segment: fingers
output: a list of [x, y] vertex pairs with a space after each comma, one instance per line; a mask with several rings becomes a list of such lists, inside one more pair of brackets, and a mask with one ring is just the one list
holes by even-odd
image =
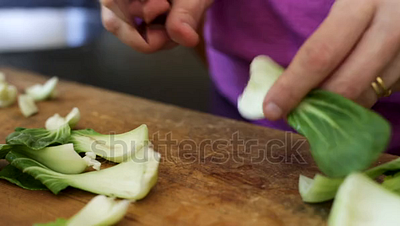
[[104, 7], [108, 9], [113, 12], [114, 15], [123, 20], [127, 23], [129, 24], [132, 23], [128, 10], [129, 7], [128, 6], [126, 0], [100, 0], [102, 5], [102, 9]]
[[167, 0], [149, 0], [143, 1], [135, 0], [137, 1], [121, 0], [101, 0], [102, 5], [109, 9], [116, 15], [121, 19], [130, 24], [135, 17], [142, 18], [145, 22], [149, 24], [157, 17], [169, 11], [171, 6]]
[[[391, 62], [383, 71], [379, 76], [381, 77], [384, 82], [387, 89], [391, 89], [394, 92], [399, 92], [400, 90], [400, 51], [397, 51], [397, 55]], [[362, 93], [355, 101], [361, 105], [368, 108], [372, 107], [378, 100], [378, 96], [374, 90], [371, 86], [371, 84], [368, 84], [367, 88]]]
[[192, 47], [198, 44], [199, 40], [199, 36], [197, 32], [198, 26], [205, 11], [212, 2], [209, 0], [172, 0], [172, 8], [168, 17], [166, 27], [169, 35], [173, 41], [180, 44], [188, 47]]
[[[337, 70], [322, 86], [323, 89], [338, 93], [350, 99], [355, 100], [360, 97], [362, 93], [366, 90], [375, 79], [379, 75], [386, 78], [388, 84], [392, 84], [394, 83], [393, 79], [397, 80], [392, 76], [389, 68], [387, 72], [382, 73], [387, 66], [391, 63], [396, 56], [400, 47], [400, 20], [385, 20], [389, 11], [384, 15], [377, 14], [369, 29], [365, 33], [353, 51]], [[393, 64], [397, 65], [398, 63], [396, 59]], [[390, 69], [396, 66], [389, 66]]]
[[164, 28], [156, 27], [150, 27], [147, 31], [148, 44], [141, 36], [136, 29], [126, 22], [117, 17], [112, 11], [107, 8], [103, 6], [102, 9], [102, 20], [104, 25], [106, 29], [115, 35], [124, 43], [136, 50], [140, 52], [147, 53], [152, 53], [166, 47], [170, 48], [173, 44]]
[[335, 3], [330, 13], [326, 19], [317, 30], [306, 42], [299, 51], [288, 68], [269, 91], [264, 101], [264, 113], [267, 119], [272, 120], [276, 120], [288, 114], [304, 97], [307, 93], [324, 81], [343, 60], [349, 53], [367, 28], [373, 17], [375, 9], [373, 5], [367, 4], [362, 0], [347, 1], [343, 0]]

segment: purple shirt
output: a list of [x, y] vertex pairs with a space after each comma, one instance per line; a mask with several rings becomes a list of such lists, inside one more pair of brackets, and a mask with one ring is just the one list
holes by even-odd
[[[205, 28], [205, 38], [207, 46], [207, 52], [211, 76], [219, 92], [231, 103], [236, 106], [238, 97], [242, 92], [249, 78], [249, 65], [254, 57], [261, 54], [269, 56], [283, 66], [287, 66], [305, 40], [313, 33], [328, 14], [334, 0], [216, 0], [207, 15], [207, 22]], [[393, 131], [392, 142], [389, 149], [390, 153], [400, 154], [400, 94], [396, 93], [390, 97], [382, 99], [374, 106], [374, 110], [378, 111], [392, 123]], [[284, 121], [273, 122], [262, 120], [255, 123], [278, 129], [287, 130], [292, 130]]]

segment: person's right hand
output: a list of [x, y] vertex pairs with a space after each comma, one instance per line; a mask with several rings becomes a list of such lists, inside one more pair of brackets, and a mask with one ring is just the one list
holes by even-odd
[[[126, 10], [131, 18], [126, 18], [126, 13], [124, 14], [120, 9], [124, 0], [101, 0], [102, 8], [102, 21], [105, 28], [118, 37], [121, 41], [139, 52], [148, 53], [152, 53], [159, 50], [172, 48], [178, 44], [189, 47], [193, 47], [199, 43], [199, 37], [197, 30], [198, 26], [206, 10], [214, 0], [131, 0], [129, 6]], [[147, 30], [147, 35], [148, 43], [144, 40], [135, 28], [129, 21], [136, 17], [143, 19], [145, 23], [150, 23], [157, 17], [169, 11], [165, 26], [156, 25], [150, 26]]]

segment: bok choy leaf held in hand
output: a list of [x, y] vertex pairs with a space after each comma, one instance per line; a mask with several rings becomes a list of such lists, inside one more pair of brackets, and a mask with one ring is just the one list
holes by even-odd
[[377, 160], [388, 144], [391, 132], [390, 126], [388, 122], [376, 113], [361, 106], [337, 94], [321, 90], [314, 90], [288, 115], [288, 123], [297, 131], [306, 137], [310, 144], [313, 157], [318, 166], [322, 172], [331, 177], [343, 177], [354, 171], [360, 171], [364, 170]]
[[[322, 172], [331, 177], [344, 177], [352, 172], [364, 170], [372, 164], [385, 149], [389, 141], [391, 132], [389, 123], [376, 113], [357, 104], [337, 94], [321, 90], [314, 90], [308, 94], [302, 102], [288, 116], [288, 123], [297, 131], [308, 139], [311, 147], [311, 152], [316, 163]], [[250, 78], [248, 85], [239, 99], [239, 111], [242, 116], [251, 120], [263, 118], [262, 111], [262, 107], [263, 99], [277, 77], [277, 65], [267, 58], [257, 57], [253, 63]], [[259, 81], [265, 81], [265, 83], [256, 84]], [[256, 66], [260, 64], [265, 64], [262, 66]], [[268, 67], [272, 71], [267, 71]], [[260, 67], [260, 71], [256, 70]]]
[[7, 154], [6, 158], [11, 165], [32, 176], [36, 179], [40, 181], [56, 195], [62, 190], [69, 186], [94, 193], [121, 198], [138, 200], [143, 198], [148, 194], [150, 190], [157, 182], [158, 170], [160, 155], [149, 147], [145, 147], [136, 152], [132, 159], [109, 168], [103, 170], [78, 174], [64, 174], [53, 171], [44, 165], [18, 152], [11, 151]]
[[39, 150], [54, 144], [67, 144], [71, 134], [71, 130], [68, 124], [64, 124], [64, 125], [55, 130], [48, 130], [40, 128], [39, 129], [35, 129], [17, 128], [13, 133], [9, 135], [6, 139], [7, 144], [12, 145], [24, 145], [34, 150]]

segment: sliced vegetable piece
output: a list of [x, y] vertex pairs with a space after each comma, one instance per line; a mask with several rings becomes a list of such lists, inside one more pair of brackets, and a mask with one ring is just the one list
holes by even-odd
[[[390, 124], [384, 119], [376, 113], [357, 104], [337, 94], [321, 90], [313, 90], [303, 100], [288, 116], [288, 123], [298, 132], [307, 138], [311, 147], [311, 152], [315, 161], [322, 172], [330, 177], [344, 177], [352, 172], [364, 170], [370, 166], [386, 148], [390, 139], [391, 131]], [[258, 119], [262, 118], [262, 104], [265, 95], [271, 87], [278, 76], [278, 72], [284, 70], [270, 60], [262, 60], [263, 64], [270, 64], [269, 68], [267, 65], [259, 66], [261, 58], [256, 58], [252, 66], [251, 78], [240, 100], [239, 110], [246, 119]]]
[[35, 85], [26, 89], [26, 94], [30, 96], [36, 101], [41, 101], [52, 98], [55, 96], [56, 88], [58, 82], [58, 78], [56, 77], [52, 77], [54, 78], [49, 79], [44, 85], [38, 84]]
[[157, 182], [158, 168], [160, 155], [150, 148], [146, 147], [137, 152], [131, 160], [103, 170], [74, 175], [57, 173], [35, 160], [29, 158], [22, 154], [11, 151], [7, 154], [6, 158], [12, 165], [39, 180], [51, 190], [54, 194], [58, 194], [62, 190], [69, 186], [77, 188], [97, 194], [106, 195], [121, 198], [136, 200], [144, 198], [155, 184]]
[[96, 170], [100, 170], [101, 166], [101, 163], [100, 162], [96, 160], [96, 154], [93, 152], [86, 152], [85, 154], [85, 158], [84, 156], [83, 159], [86, 163], [88, 167], [91, 167]]
[[27, 118], [37, 113], [38, 113], [39, 110], [34, 101], [34, 99], [27, 95], [19, 95], [18, 100], [19, 107], [22, 114]]
[[15, 102], [17, 98], [17, 92], [18, 94], [16, 87], [8, 84], [4, 81], [2, 82], [0, 82], [0, 108], [3, 108], [8, 107], [15, 103]]
[[54, 222], [47, 223], [41, 224], [35, 224], [32, 226], [68, 226], [67, 223], [68, 221], [65, 219], [60, 219], [62, 218], [58, 219]]
[[140, 150], [144, 146], [149, 144], [148, 135], [148, 129], [146, 125], [142, 125], [137, 128], [129, 132], [123, 134], [115, 135], [116, 134], [104, 135], [100, 134], [91, 129], [74, 131], [72, 133], [70, 141], [74, 144], [75, 150], [79, 152], [93, 152], [107, 160], [119, 163], [129, 160], [136, 150]]
[[265, 118], [263, 111], [263, 101], [268, 91], [283, 72], [284, 70], [280, 65], [276, 64], [273, 60], [266, 56], [257, 56], [253, 61], [250, 67], [250, 79], [242, 95], [239, 96], [238, 101], [238, 109], [241, 115], [245, 118], [251, 120], [256, 120]]
[[[329, 178], [319, 174], [318, 174], [312, 179], [300, 174], [299, 183], [299, 192], [304, 202], [313, 203], [317, 203], [326, 201], [330, 200], [334, 198], [340, 186], [344, 179], [336, 178]], [[382, 175], [390, 175], [400, 171], [400, 157], [394, 160], [378, 166], [372, 168], [364, 172], [364, 174], [372, 179], [374, 179]], [[394, 185], [393, 188], [388, 189], [390, 190], [395, 190]], [[399, 191], [400, 189], [400, 180], [399, 182]]]
[[382, 184], [385, 188], [394, 192], [400, 195], [400, 173], [396, 173], [396, 174], [386, 177]]
[[48, 119], [45, 124], [45, 128], [49, 130], [53, 130], [58, 128], [66, 123], [68, 123], [71, 129], [73, 129], [79, 121], [80, 119], [80, 113], [79, 109], [75, 107], [72, 110], [65, 118], [60, 116], [59, 114], [56, 114]]
[[41, 163], [53, 171], [65, 174], [78, 174], [84, 172], [88, 166], [87, 161], [82, 158], [74, 149], [72, 144], [61, 145], [52, 147], [48, 147], [40, 150], [35, 150], [28, 148], [24, 146], [16, 146], [12, 147], [12, 151], [21, 153]]
[[0, 72], [0, 83], [5, 83], [6, 82], [6, 78], [4, 73], [2, 72]]
[[399, 225], [400, 219], [398, 212], [400, 208], [400, 197], [396, 194], [386, 189], [363, 174], [355, 173], [348, 176], [340, 187], [334, 202], [328, 222], [328, 226], [378, 226], [382, 225], [389, 226], [395, 226]]
[[[99, 195], [94, 198], [80, 211], [69, 220], [59, 219], [53, 223], [53, 225], [57, 225], [56, 223], [67, 226], [98, 226], [102, 225], [106, 226], [110, 225], [114, 225], [120, 221], [123, 218], [127, 211], [131, 202], [132, 201], [127, 200], [117, 201], [113, 198], [109, 198], [103, 195]], [[52, 224], [48, 223], [49, 224], [35, 224], [35, 226], [51, 226]]]
[[311, 203], [317, 203], [326, 201], [330, 200], [334, 198], [339, 187], [342, 183], [344, 179], [334, 179], [325, 177], [321, 175], [317, 174], [313, 179], [300, 175], [299, 182], [299, 191], [302, 198], [304, 202]]
[[48, 190], [46, 186], [42, 184], [39, 180], [37, 180], [28, 174], [22, 172], [22, 171], [15, 167], [11, 165], [7, 165], [7, 166], [3, 168], [0, 172], [0, 179], [3, 179], [8, 181], [22, 188], [29, 190]]
[[7, 144], [12, 145], [24, 145], [34, 150], [39, 150], [54, 144], [64, 144], [68, 143], [68, 141], [71, 135], [71, 130], [68, 124], [66, 124], [61, 127], [55, 130], [48, 130], [40, 128], [36, 129], [16, 128], [14, 133], [10, 134], [6, 139]]

